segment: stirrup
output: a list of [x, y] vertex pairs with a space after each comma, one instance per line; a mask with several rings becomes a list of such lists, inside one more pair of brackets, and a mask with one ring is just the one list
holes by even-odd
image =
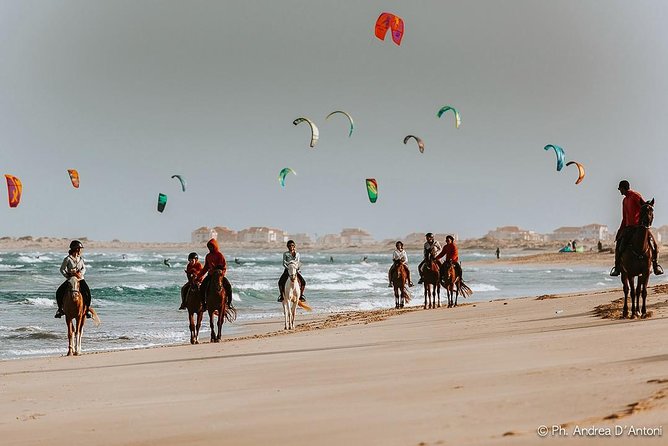
[[64, 315], [64, 311], [60, 309], [58, 309], [56, 315], [55, 313], [54, 318], [60, 318]]
[[619, 276], [621, 273], [622, 272], [618, 270], [616, 266], [612, 268], [609, 274], [611, 276]]
[[301, 295], [303, 296], [300, 296], [299, 301], [302, 302], [306, 302], [305, 296]]
[[283, 298], [282, 293], [277, 300], [277, 302], [283, 302], [284, 299]]
[[657, 263], [656, 262], [653, 266], [653, 271], [655, 275], [660, 275], [664, 274], [664, 271], [662, 267]]

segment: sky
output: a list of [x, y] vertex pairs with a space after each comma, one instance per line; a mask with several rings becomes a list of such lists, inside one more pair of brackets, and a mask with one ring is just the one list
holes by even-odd
[[[220, 225], [239, 230], [253, 225], [314, 234], [337, 233], [344, 227], [362, 227], [378, 239], [399, 237], [412, 232], [455, 232], [462, 238], [479, 237], [497, 226], [514, 225], [540, 232], [592, 223], [608, 224], [614, 232], [621, 218], [621, 199], [616, 186], [624, 178], [647, 198], [656, 197], [655, 225], [668, 224], [668, 183], [665, 179], [668, 106], [668, 1], [520, 1], [366, 1], [362, 2], [302, 1], [3, 1], [0, 13], [0, 172], [18, 176], [24, 184], [22, 203], [13, 210], [0, 200], [0, 236], [86, 237], [97, 240], [186, 241], [196, 227]], [[374, 38], [374, 21], [383, 10], [404, 17], [405, 31], [401, 46]], [[587, 177], [578, 186], [575, 165], [557, 172], [554, 153], [542, 150], [548, 143], [564, 147], [567, 159], [584, 163]], [[309, 148], [309, 127], [291, 124], [299, 115], [313, 119], [321, 131], [316, 149]], [[461, 114], [462, 126], [457, 130], [449, 113], [439, 120], [435, 113], [444, 105], [454, 105]], [[379, 185], [379, 200], [372, 205], [366, 196], [365, 178], [375, 178]], [[355, 131], [349, 139], [347, 122], [340, 114], [324, 121], [332, 110], [346, 110], [355, 118]], [[276, 177], [284, 166], [296, 170], [282, 190]], [[80, 171], [81, 188], [72, 188], [66, 171], [71, 167]], [[426, 144], [422, 155], [413, 142], [402, 144], [407, 134], [419, 135]], [[157, 213], [156, 202], [160, 191], [169, 197], [164, 214]], [[189, 184], [185, 194], [173, 174], [182, 174]]]

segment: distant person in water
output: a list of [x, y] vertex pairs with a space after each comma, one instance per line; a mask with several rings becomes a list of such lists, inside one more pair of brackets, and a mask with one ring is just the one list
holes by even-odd
[[198, 278], [203, 268], [202, 264], [199, 262], [197, 253], [191, 252], [188, 256], [188, 263], [185, 272], [187, 276], [187, 283], [181, 287], [181, 297], [182, 301], [179, 310], [183, 310], [186, 309], [186, 304], [187, 294], [191, 286], [198, 286]]
[[237, 258], [235, 256], [234, 262], [235, 260], [235, 264], [241, 264], [241, 261]]
[[168, 267], [171, 268], [170, 259], [168, 258], [163, 260], [163, 264]]
[[499, 259], [500, 259], [500, 250], [497, 246], [496, 251], [496, 258]]
[[367, 255], [366, 257], [365, 255], [362, 260], [363, 263], [366, 263], [368, 259]]
[[333, 256], [330, 256], [330, 263], [334, 263], [334, 259]]

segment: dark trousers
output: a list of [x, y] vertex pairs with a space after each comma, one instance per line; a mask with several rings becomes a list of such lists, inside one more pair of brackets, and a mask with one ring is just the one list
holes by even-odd
[[[232, 289], [231, 285], [229, 281], [226, 277], [223, 277], [223, 287], [225, 291], [227, 299], [226, 298], [226, 303], [228, 306], [232, 305]], [[210, 278], [208, 274], [203, 281], [200, 287], [200, 293], [203, 306], [206, 305], [206, 298], [205, 294], [210, 280]], [[183, 290], [182, 292], [182, 300], [183, 298]]]
[[[285, 284], [288, 279], [289, 275], [287, 269], [284, 269], [284, 271], [280, 278], [278, 282], [279, 292], [282, 295]], [[303, 295], [306, 283], [305, 279], [302, 276], [300, 272], [298, 272], [297, 275], [298, 279], [300, 283], [300, 291], [301, 295]]]
[[[91, 294], [90, 289], [85, 280], [80, 280], [79, 285], [86, 307], [90, 307], [91, 301]], [[58, 309], [63, 310], [63, 301], [64, 295], [68, 288], [68, 281], [64, 281], [59, 287], [56, 292], [56, 297]]]

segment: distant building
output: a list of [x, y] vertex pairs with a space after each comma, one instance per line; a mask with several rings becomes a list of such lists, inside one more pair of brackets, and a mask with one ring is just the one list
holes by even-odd
[[517, 226], [504, 226], [502, 227], [498, 227], [494, 230], [488, 232], [487, 237], [498, 240], [515, 241], [543, 241], [544, 237], [542, 235], [530, 230], [521, 229]]
[[237, 241], [245, 243], [268, 243], [272, 244], [277, 243], [283, 243], [287, 242], [287, 236], [285, 231], [279, 229], [264, 227], [252, 227], [239, 231], [237, 234]]
[[212, 229], [217, 232], [217, 238], [218, 242], [223, 243], [229, 243], [237, 241], [237, 232], [226, 227], [216, 226]]
[[317, 244], [323, 246], [339, 246], [342, 244], [341, 235], [339, 234], [326, 234], [317, 238]]
[[297, 233], [295, 234], [291, 234], [287, 236], [289, 240], [290, 239], [292, 240], [299, 246], [309, 246], [313, 244], [313, 239], [306, 233]]
[[362, 229], [358, 228], [346, 228], [341, 231], [341, 244], [344, 246], [357, 246], [361, 245], [374, 243], [374, 239], [369, 233]]
[[579, 227], [561, 227], [554, 230], [549, 236], [550, 240], [557, 241], [568, 241], [577, 240], [580, 238], [581, 228]]
[[208, 242], [212, 238], [217, 238], [217, 234], [215, 230], [211, 228], [205, 227], [200, 227], [191, 233], [191, 242], [195, 244], [204, 243]]
[[659, 242], [668, 241], [668, 225], [664, 225], [656, 229], [657, 242]]
[[590, 224], [580, 228], [580, 234], [579, 239], [586, 240], [606, 241], [609, 237], [609, 230], [607, 225], [597, 224]]

